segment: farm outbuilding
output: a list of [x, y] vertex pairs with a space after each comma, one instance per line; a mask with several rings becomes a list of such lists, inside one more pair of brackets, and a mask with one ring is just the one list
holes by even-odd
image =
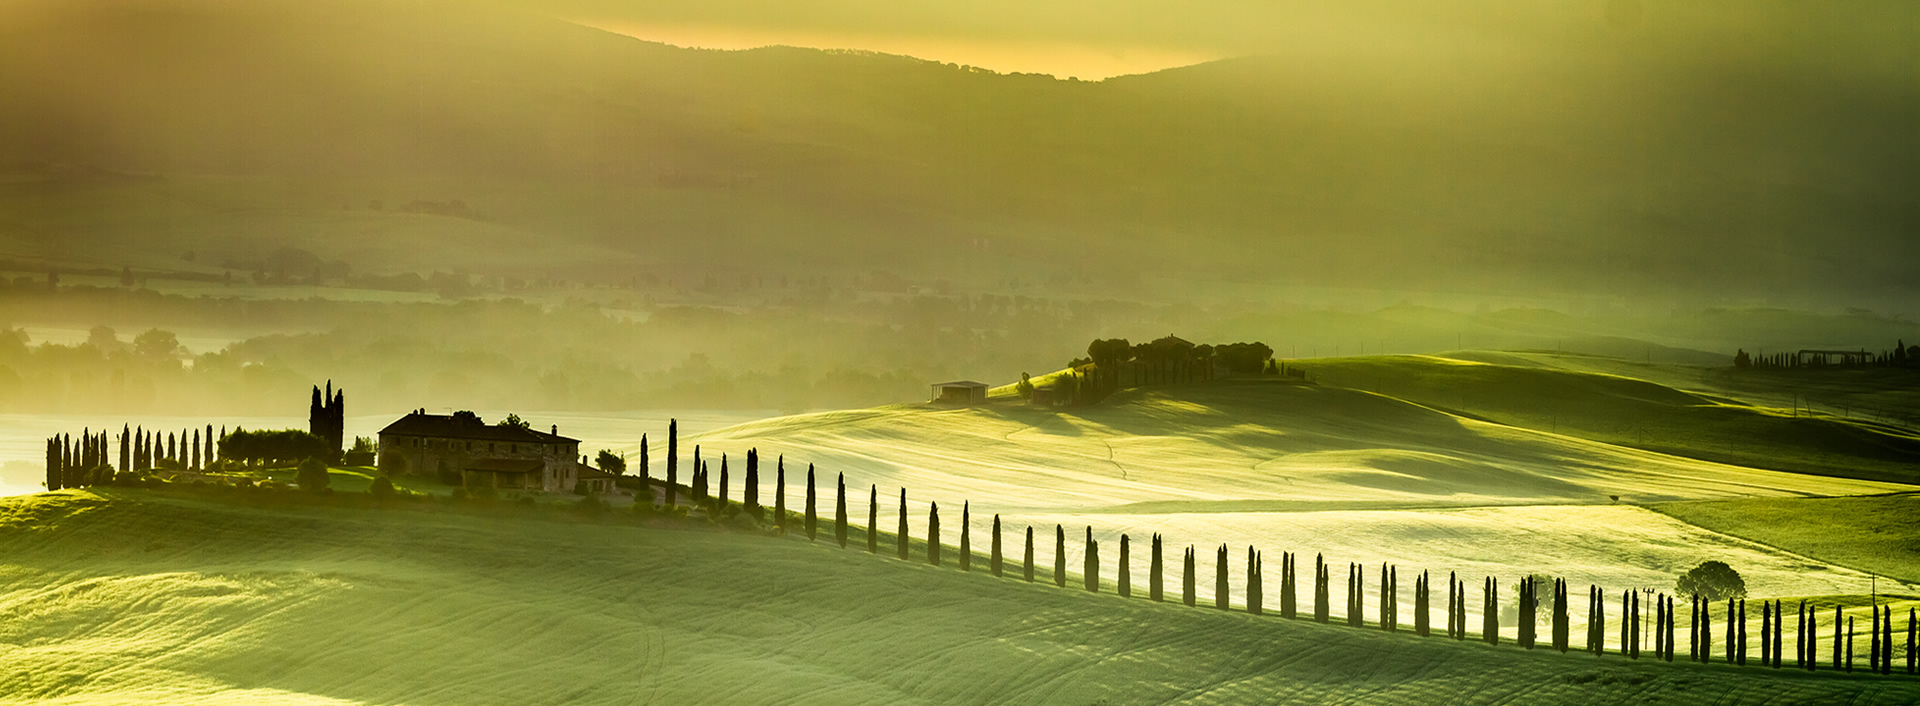
[[986, 402], [988, 385], [980, 382], [963, 380], [933, 384], [931, 402], [939, 404], [972, 405]]

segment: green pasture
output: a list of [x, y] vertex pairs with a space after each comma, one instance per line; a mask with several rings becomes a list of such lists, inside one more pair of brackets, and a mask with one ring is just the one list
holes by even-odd
[[0, 501], [0, 660], [0, 703], [296, 704], [757, 703], [834, 704], [970, 703], [1107, 704], [1323, 702], [1363, 694], [1368, 702], [1561, 703], [1748, 701], [1908, 703], [1920, 698], [1920, 683], [1911, 679], [1667, 664], [1426, 638], [1131, 600], [867, 556], [860, 552], [764, 535], [331, 507], [262, 508], [148, 491], [108, 490], [44, 494]]

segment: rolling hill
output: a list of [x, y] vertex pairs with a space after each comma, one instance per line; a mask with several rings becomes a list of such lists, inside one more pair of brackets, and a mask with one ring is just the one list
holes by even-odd
[[[431, 266], [414, 252], [436, 242], [454, 267], [612, 273], [693, 263], [755, 271], [864, 272], [881, 267], [967, 282], [1072, 273], [1126, 288], [1146, 277], [1520, 293], [1677, 293], [1808, 298], [1911, 292], [1913, 167], [1911, 73], [1885, 60], [1907, 46], [1869, 12], [1831, 14], [1829, 38], [1801, 47], [1774, 18], [1751, 22], [1752, 36], [1667, 37], [1639, 43], [1597, 33], [1430, 41], [1320, 55], [1298, 49], [1094, 83], [994, 73], [894, 56], [778, 48], [733, 52], [674, 49], [532, 15], [437, 3], [228, 3], [209, 0], [138, 0], [99, 6], [14, 0], [0, 22], [0, 128], [0, 251], [61, 262], [174, 261], [184, 249], [210, 253], [204, 266], [292, 243], [371, 271]], [[456, 200], [466, 207], [453, 215], [396, 209]], [[484, 249], [444, 246], [472, 239], [493, 243]]]
[[405, 511], [254, 507], [143, 491], [63, 492], [0, 501], [0, 609], [1, 703], [304, 704], [743, 703], [850, 704], [955, 703], [1136, 704], [1181, 703], [1297, 703], [1360, 699], [1373, 703], [1696, 702], [1701, 700], [1904, 703], [1920, 698], [1920, 683], [1904, 679], [1661, 664], [1452, 642], [1121, 599], [882, 559], [774, 537]]

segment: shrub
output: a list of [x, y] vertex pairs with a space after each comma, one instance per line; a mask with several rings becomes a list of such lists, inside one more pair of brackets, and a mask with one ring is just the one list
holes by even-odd
[[1715, 602], [1747, 596], [1743, 578], [1731, 567], [1722, 561], [1706, 560], [1677, 578], [1675, 591], [1681, 595], [1696, 596]]
[[395, 488], [391, 480], [387, 477], [383, 475], [375, 478], [367, 492], [376, 499], [383, 500], [391, 499], [395, 494]]
[[574, 506], [575, 511], [583, 515], [590, 516], [598, 515], [606, 509], [605, 503], [596, 495], [586, 495], [579, 501]]
[[296, 475], [296, 482], [300, 489], [314, 492], [318, 492], [327, 488], [330, 482], [330, 476], [326, 464], [316, 458], [310, 457], [300, 463]]

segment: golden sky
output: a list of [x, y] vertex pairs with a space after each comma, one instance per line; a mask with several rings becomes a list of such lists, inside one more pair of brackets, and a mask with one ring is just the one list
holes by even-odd
[[1003, 73], [1042, 73], [1065, 79], [1097, 80], [1120, 75], [1138, 74], [1213, 60], [1222, 56], [1197, 50], [1018, 39], [997, 39], [822, 31], [803, 29], [777, 29], [686, 24], [664, 24], [611, 20], [574, 20], [581, 24], [645, 40], [685, 47], [736, 50], [773, 46], [787, 46], [824, 49], [854, 49], [909, 56], [946, 63], [976, 66]]

